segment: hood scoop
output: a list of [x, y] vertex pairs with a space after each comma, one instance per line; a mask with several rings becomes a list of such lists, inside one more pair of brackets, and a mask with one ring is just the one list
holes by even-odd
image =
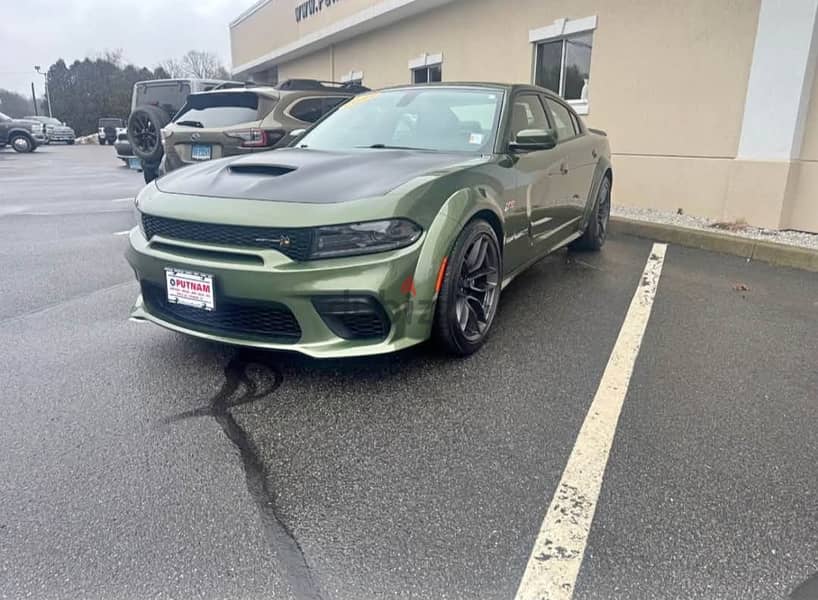
[[260, 164], [244, 163], [234, 163], [228, 167], [231, 173], [241, 175], [251, 175], [277, 177], [293, 172], [297, 168], [281, 165]]

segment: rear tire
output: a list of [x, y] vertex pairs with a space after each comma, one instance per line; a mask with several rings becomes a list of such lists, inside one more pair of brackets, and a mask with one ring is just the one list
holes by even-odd
[[611, 179], [606, 175], [600, 185], [596, 201], [587, 226], [582, 236], [573, 242], [569, 246], [572, 250], [599, 251], [603, 246], [607, 237], [611, 206], [610, 200], [611, 196]]
[[468, 356], [477, 351], [485, 342], [497, 311], [502, 280], [502, 257], [496, 234], [486, 221], [479, 219], [470, 222], [461, 232], [448, 259], [436, 307], [433, 335], [448, 353], [457, 356]]

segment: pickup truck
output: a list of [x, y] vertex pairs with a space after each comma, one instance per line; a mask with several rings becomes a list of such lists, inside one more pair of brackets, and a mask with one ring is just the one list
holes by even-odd
[[22, 119], [14, 119], [0, 112], [0, 148], [9, 145], [16, 151], [22, 153], [26, 153], [34, 151], [40, 145], [45, 144], [47, 140], [46, 133], [46, 126], [42, 122]]

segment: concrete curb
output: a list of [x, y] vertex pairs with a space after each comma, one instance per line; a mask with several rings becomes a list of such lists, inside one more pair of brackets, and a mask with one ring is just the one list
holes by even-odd
[[818, 272], [818, 251], [800, 247], [757, 240], [716, 232], [706, 231], [672, 225], [612, 216], [610, 220], [610, 232], [629, 235], [690, 247], [733, 255], [777, 265]]

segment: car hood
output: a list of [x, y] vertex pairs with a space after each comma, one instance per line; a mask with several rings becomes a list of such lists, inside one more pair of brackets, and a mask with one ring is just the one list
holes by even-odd
[[419, 177], [435, 176], [485, 161], [485, 157], [466, 154], [384, 149], [367, 149], [337, 152], [292, 148], [278, 150], [202, 163], [171, 172], [156, 181], [157, 186], [162, 192], [217, 197], [317, 204], [324, 203], [336, 203], [383, 195]]

